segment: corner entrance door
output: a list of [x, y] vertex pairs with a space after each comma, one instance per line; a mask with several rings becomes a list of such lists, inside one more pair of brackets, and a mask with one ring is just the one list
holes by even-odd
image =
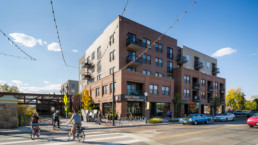
[[188, 113], [189, 109], [189, 105], [188, 104], [184, 104], [184, 116], [186, 114], [188, 117], [189, 111]]
[[204, 105], [201, 105], [201, 114], [204, 114]]

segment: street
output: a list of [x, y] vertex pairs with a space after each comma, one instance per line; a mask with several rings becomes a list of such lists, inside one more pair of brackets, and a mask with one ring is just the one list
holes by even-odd
[[79, 143], [77, 140], [73, 141], [68, 141], [67, 133], [59, 133], [57, 132], [44, 134], [44, 132], [41, 134], [40, 139], [31, 140], [29, 133], [19, 134], [10, 134], [0, 135], [0, 145], [9, 145], [13, 144], [26, 145], [35, 145], [33, 144], [49, 145], [90, 144], [133, 144], [137, 145], [150, 144], [156, 145], [161, 144], [194, 144], [198, 145], [203, 144], [246, 144], [251, 144], [255, 145], [258, 144], [258, 128], [249, 128], [246, 124], [246, 118], [241, 119], [237, 118], [235, 121], [223, 122], [212, 122], [207, 125], [206, 124], [196, 125], [184, 125], [175, 123], [171, 124], [163, 124], [147, 126], [142, 126], [119, 128], [95, 129], [90, 130], [86, 130], [86, 138], [85, 143]]

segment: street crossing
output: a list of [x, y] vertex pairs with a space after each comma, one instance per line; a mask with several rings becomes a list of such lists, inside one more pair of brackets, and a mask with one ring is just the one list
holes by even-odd
[[11, 145], [15, 144], [24, 145], [36, 145], [34, 144], [41, 145], [63, 145], [84, 144], [99, 144], [106, 145], [113, 144], [111, 145], [118, 144], [132, 144], [136, 143], [141, 144], [147, 144], [143, 142], [142, 143], [141, 139], [132, 137], [126, 133], [110, 131], [99, 131], [95, 132], [85, 131], [85, 135], [86, 134], [84, 143], [81, 143], [75, 139], [76, 140], [69, 141], [67, 135], [68, 134], [61, 133], [63, 134], [45, 135], [41, 135], [40, 138], [35, 138], [37, 139], [33, 140], [30, 138], [30, 134], [23, 134], [1, 135], [0, 138], [0, 145]]

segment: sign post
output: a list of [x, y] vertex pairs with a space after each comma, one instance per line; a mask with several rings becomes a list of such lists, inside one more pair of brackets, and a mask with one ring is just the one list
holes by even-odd
[[147, 99], [148, 93], [146, 92], [144, 93], [145, 99], [145, 118], [147, 124], [147, 108], [148, 110]]
[[64, 108], [66, 112], [66, 122], [67, 120], [67, 112], [68, 108], [67, 103], [67, 96], [65, 92], [64, 99], [64, 104], [65, 104]]

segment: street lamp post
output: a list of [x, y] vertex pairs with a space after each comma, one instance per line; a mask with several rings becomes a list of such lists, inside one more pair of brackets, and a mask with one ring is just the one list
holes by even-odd
[[148, 93], [146, 92], [144, 93], [145, 99], [145, 118], [147, 124], [147, 97]]

